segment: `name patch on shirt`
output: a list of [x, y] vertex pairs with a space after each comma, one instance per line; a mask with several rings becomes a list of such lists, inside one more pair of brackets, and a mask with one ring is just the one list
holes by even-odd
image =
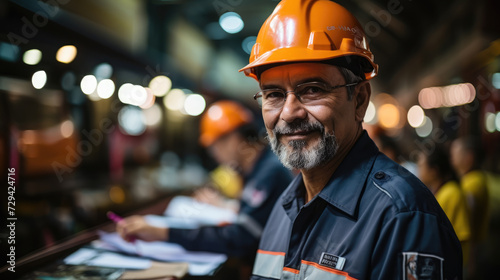
[[406, 280], [426, 279], [439, 280], [443, 280], [443, 258], [433, 255], [417, 253], [418, 252], [404, 252], [403, 255], [403, 279]]
[[319, 264], [327, 267], [339, 270], [342, 270], [344, 266], [345, 262], [345, 258], [337, 256], [324, 252], [323, 252], [320, 259]]

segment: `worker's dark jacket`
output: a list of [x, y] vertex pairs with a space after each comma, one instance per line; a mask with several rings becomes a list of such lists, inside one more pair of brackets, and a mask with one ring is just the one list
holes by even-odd
[[322, 191], [308, 203], [304, 204], [305, 191], [301, 174], [293, 181], [276, 204], [262, 236], [251, 279], [306, 279], [310, 280], [351, 279], [462, 279], [462, 255], [461, 246], [449, 221], [432, 194], [419, 180], [380, 152], [365, 131], [338, 168]]
[[290, 183], [293, 178], [292, 173], [281, 164], [278, 159], [268, 147], [262, 153], [254, 166], [252, 171], [245, 177], [240, 209], [236, 223], [223, 226], [206, 226], [196, 229], [175, 229], [173, 228], [169, 230], [169, 242], [178, 243], [188, 250], [214, 252], [227, 254], [228, 256], [241, 257], [245, 257], [252, 256], [252, 261], [258, 246], [262, 231], [270, 215], [272, 209], [278, 198]]

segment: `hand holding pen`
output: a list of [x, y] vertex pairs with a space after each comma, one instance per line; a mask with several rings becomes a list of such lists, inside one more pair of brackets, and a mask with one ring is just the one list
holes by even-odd
[[116, 223], [117, 227], [117, 231], [123, 239], [127, 241], [132, 242], [138, 239], [146, 241], [166, 241], [168, 237], [168, 228], [164, 227], [156, 227], [148, 224], [143, 216], [136, 215], [125, 218], [122, 218], [111, 212], [108, 212], [108, 217]]

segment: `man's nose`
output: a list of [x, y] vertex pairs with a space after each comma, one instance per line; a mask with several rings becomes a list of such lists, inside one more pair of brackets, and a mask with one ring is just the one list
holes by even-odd
[[292, 92], [288, 92], [280, 115], [281, 119], [288, 123], [291, 123], [298, 119], [305, 119], [307, 116], [307, 112], [304, 106], [300, 101], [298, 97]]

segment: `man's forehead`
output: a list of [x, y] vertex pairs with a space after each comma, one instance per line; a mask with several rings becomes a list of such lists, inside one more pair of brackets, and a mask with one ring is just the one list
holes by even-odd
[[337, 66], [318, 62], [305, 62], [303, 63], [294, 63], [276, 66], [269, 68], [262, 72], [260, 79], [260, 84], [279, 83], [283, 83], [288, 81], [291, 83], [295, 83], [304, 80], [309, 80], [312, 78], [320, 78], [326, 81], [334, 81], [338, 79], [343, 79], [340, 71]]

